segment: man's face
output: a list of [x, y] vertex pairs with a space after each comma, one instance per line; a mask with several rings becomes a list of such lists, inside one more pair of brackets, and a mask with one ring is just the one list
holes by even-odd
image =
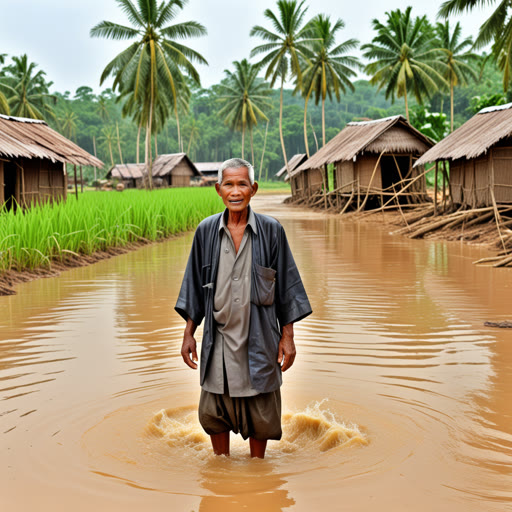
[[221, 184], [216, 183], [215, 185], [217, 192], [230, 212], [241, 212], [245, 210], [249, 204], [250, 200], [255, 194], [259, 185], [255, 182], [252, 186], [250, 182], [248, 169], [244, 167], [239, 168], [228, 168], [223, 171], [223, 176]]

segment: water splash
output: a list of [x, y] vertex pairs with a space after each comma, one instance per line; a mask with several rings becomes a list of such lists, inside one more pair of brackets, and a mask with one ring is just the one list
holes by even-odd
[[362, 433], [356, 424], [346, 424], [324, 405], [329, 401], [325, 399], [320, 402], [315, 402], [307, 406], [304, 411], [288, 412], [283, 415], [283, 437], [281, 441], [281, 450], [289, 453], [303, 448], [312, 447], [323, 452], [342, 446], [355, 445], [368, 445], [366, 434]]
[[[285, 453], [291, 453], [302, 449], [324, 452], [340, 447], [352, 445], [368, 445], [368, 439], [356, 424], [348, 424], [339, 419], [336, 414], [329, 410], [326, 405], [327, 399], [308, 405], [304, 410], [284, 413], [282, 418], [283, 436], [281, 441], [275, 446], [275, 450]], [[163, 441], [169, 446], [173, 448], [201, 451], [210, 448], [209, 438], [200, 425], [197, 418], [197, 407], [193, 406], [163, 409], [154, 414], [147, 424], [146, 433]], [[233, 439], [234, 445], [238, 441]]]

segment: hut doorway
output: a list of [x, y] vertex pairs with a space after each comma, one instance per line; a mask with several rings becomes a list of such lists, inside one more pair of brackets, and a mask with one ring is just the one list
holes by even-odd
[[11, 162], [4, 162], [4, 195], [5, 205], [8, 211], [12, 208], [15, 210], [17, 205], [16, 198], [16, 191], [17, 169], [15, 164]]
[[385, 190], [400, 182], [408, 175], [410, 168], [410, 160], [409, 155], [405, 156], [383, 155], [380, 164], [381, 165], [382, 189]]

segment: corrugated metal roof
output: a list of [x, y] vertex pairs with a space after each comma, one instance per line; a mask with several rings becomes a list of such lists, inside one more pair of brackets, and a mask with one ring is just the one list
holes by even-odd
[[97, 167], [103, 167], [103, 163], [63, 136], [49, 127], [45, 121], [0, 115], [0, 154], [6, 157], [47, 158], [53, 161], [65, 162], [77, 165], [89, 165]]
[[415, 165], [419, 165], [440, 160], [454, 160], [462, 158], [470, 159], [475, 158], [487, 152], [487, 150], [501, 140], [512, 135], [512, 103], [483, 109], [460, 127], [437, 144], [420, 158]]
[[[433, 146], [433, 142], [427, 137], [410, 125], [403, 116], [395, 116], [371, 121], [348, 123], [345, 128], [322, 148], [291, 173], [292, 176], [307, 169], [321, 168], [328, 163], [351, 160], [357, 155], [366, 151], [370, 152], [393, 151], [407, 152], [412, 150], [420, 152]], [[378, 141], [391, 127], [395, 128], [392, 135]], [[419, 141], [413, 145], [411, 137]]]
[[[306, 158], [306, 154], [302, 154], [295, 154], [292, 158], [288, 160], [288, 166], [291, 172], [297, 167], [304, 162]], [[276, 174], [277, 177], [281, 177], [284, 173], [288, 172], [285, 164]]]
[[154, 160], [152, 168], [152, 175], [155, 177], [160, 177], [164, 176], [168, 174], [184, 159], [192, 169], [197, 176], [201, 176], [200, 172], [188, 157], [185, 153], [176, 153], [174, 154], [164, 154], [160, 155]]

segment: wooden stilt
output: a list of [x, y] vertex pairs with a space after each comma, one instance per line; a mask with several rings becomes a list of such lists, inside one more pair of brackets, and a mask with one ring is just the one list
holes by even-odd
[[438, 190], [438, 186], [437, 182], [438, 178], [438, 161], [436, 161], [435, 164], [435, 169], [434, 188], [434, 216], [437, 216], [437, 212], [438, 200], [437, 196]]
[[76, 198], [78, 201], [78, 193], [77, 176], [77, 172], [76, 165], [74, 165], [74, 176], [75, 192]]

